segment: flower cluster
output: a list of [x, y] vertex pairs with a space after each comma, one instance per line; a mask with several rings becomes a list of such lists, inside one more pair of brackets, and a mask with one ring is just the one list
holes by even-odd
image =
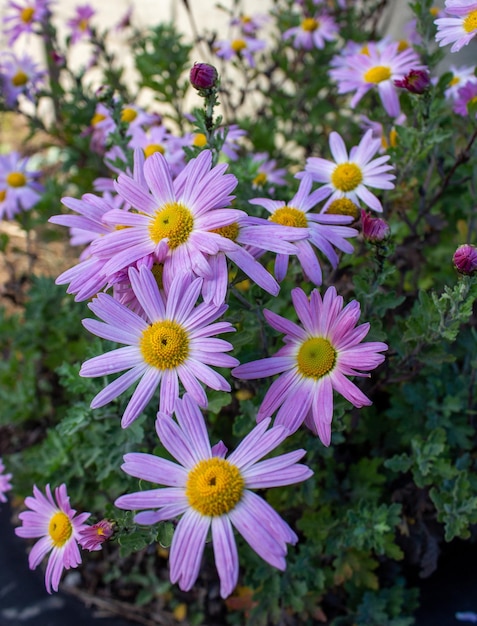
[[[239, 584], [239, 547], [242, 539], [264, 562], [283, 572], [288, 551], [316, 524], [292, 510], [288, 516], [280, 510], [284, 492], [267, 500], [263, 490], [300, 484], [314, 477], [302, 490], [300, 505], [318, 496], [332, 445], [352, 434], [359, 410], [371, 406], [383, 386], [383, 363], [392, 338], [403, 331], [403, 343], [415, 344], [391, 352], [408, 378], [425, 339], [395, 321], [393, 310], [402, 303], [411, 311], [412, 270], [422, 253], [399, 264], [394, 241], [395, 234], [407, 243], [432, 239], [434, 224], [447, 222], [434, 212], [434, 204], [447, 196], [447, 186], [459, 166], [468, 162], [477, 133], [471, 132], [447, 172], [436, 154], [447, 133], [432, 126], [431, 113], [438, 97], [443, 117], [463, 125], [477, 114], [477, 81], [474, 68], [451, 66], [449, 80], [434, 75], [432, 53], [421, 60], [423, 29], [411, 33], [408, 42], [374, 35], [344, 40], [361, 5], [344, 0], [288, 2], [269, 15], [234, 14], [227, 16], [230, 37], [196, 38], [219, 64], [180, 61], [184, 50], [169, 27], [159, 28], [142, 42], [132, 33], [142, 87], [157, 92], [149, 105], [125, 83], [95, 23], [97, 10], [90, 3], [75, 7], [62, 49], [51, 21], [52, 0], [9, 0], [4, 31], [11, 45], [37, 35], [45, 44], [49, 66], [44, 69], [29, 55], [10, 50], [0, 55], [1, 108], [21, 114], [56, 140], [43, 159], [30, 159], [16, 151], [0, 155], [0, 219], [44, 219], [55, 234], [67, 228], [71, 245], [81, 248], [74, 266], [63, 266], [54, 280], [92, 315], [82, 320], [88, 349], [80, 353], [79, 376], [88, 380], [88, 414], [94, 421], [106, 406], [113, 416], [109, 424], [126, 442], [114, 458], [115, 479], [85, 507], [94, 512], [98, 502], [113, 501], [120, 513], [91, 514], [71, 508], [65, 478], [45, 476], [45, 488], [37, 481], [19, 514], [18, 537], [37, 540], [29, 554], [30, 569], [48, 559], [44, 578], [48, 593], [58, 590], [63, 570], [80, 566], [83, 551], [99, 551], [106, 541], [147, 532], [158, 541], [166, 521], [174, 528], [169, 553], [170, 582], [190, 591], [198, 578], [210, 542], [223, 596], [231, 596]], [[420, 17], [435, 27], [434, 49], [450, 44], [452, 53], [472, 41], [477, 31], [477, 3], [470, 0], [446, 0], [445, 11]], [[464, 293], [477, 269], [475, 246], [466, 244], [454, 249], [453, 261]], [[79, 41], [92, 50], [79, 76], [68, 68], [68, 52]], [[393, 524], [386, 518], [373, 526], [382, 543], [372, 544], [377, 553], [393, 552], [382, 537]], [[238, 114], [250, 93], [259, 94], [255, 120]], [[83, 76], [102, 67], [107, 83], [94, 91]], [[0, 502], [5, 502], [11, 478], [0, 459]], [[448, 311], [440, 310], [437, 337], [451, 337]], [[53, 104], [54, 124], [41, 121], [41, 103]], [[185, 114], [187, 88], [202, 105]], [[352, 568], [343, 557], [341, 571], [328, 578], [342, 581]], [[136, 491], [121, 473], [153, 485]], [[353, 557], [361, 553], [351, 541], [336, 548]], [[420, 195], [417, 218], [407, 209], [413, 195]], [[127, 31], [132, 15], [128, 11], [114, 31]], [[426, 186], [437, 170], [444, 183], [430, 190]], [[413, 173], [417, 160], [426, 161], [426, 175]], [[309, 452], [315, 471], [299, 461]], [[88, 428], [83, 416], [70, 429]], [[51, 199], [60, 187], [63, 191], [53, 209]], [[235, 86], [235, 73], [240, 71], [245, 84]], [[396, 457], [411, 472], [412, 460]], [[294, 74], [301, 72], [299, 86], [292, 87]], [[383, 293], [390, 275], [393, 293]], [[169, 44], [168, 58], [156, 49]], [[460, 220], [457, 229], [471, 239]], [[78, 97], [78, 116], [70, 114]], [[339, 420], [346, 411], [352, 425]], [[223, 116], [215, 111], [223, 98]]]

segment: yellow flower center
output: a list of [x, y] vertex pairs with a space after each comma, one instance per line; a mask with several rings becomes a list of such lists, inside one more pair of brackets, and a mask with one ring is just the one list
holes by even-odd
[[302, 21], [301, 26], [304, 31], [311, 32], [315, 31], [318, 27], [319, 25], [319, 21], [313, 18], [309, 17], [307, 18], [306, 18]]
[[233, 241], [237, 241], [236, 240], [239, 234], [239, 224], [235, 222], [233, 223], [210, 231], [213, 232]]
[[16, 87], [19, 87], [25, 85], [28, 81], [28, 76], [24, 71], [20, 70], [18, 70], [15, 75], [12, 76], [11, 81], [12, 85]]
[[168, 320], [153, 322], [143, 333], [140, 342], [140, 349], [143, 357], [147, 364], [162, 370], [178, 368], [187, 358], [189, 354], [189, 340], [187, 332], [178, 323]]
[[363, 77], [364, 81], [368, 83], [372, 83], [377, 84], [385, 80], [388, 80], [391, 76], [391, 71], [389, 67], [385, 66], [375, 66], [366, 71]]
[[435, 6], [434, 6], [429, 9], [429, 10], [432, 16], [436, 17], [438, 16], [441, 9], [439, 7]]
[[11, 172], [6, 176], [6, 180], [7, 184], [11, 187], [17, 188], [22, 187], [26, 185], [27, 180], [24, 174], [20, 172]]
[[68, 541], [72, 534], [73, 528], [70, 519], [66, 513], [59, 511], [52, 516], [49, 523], [48, 532], [52, 540], [55, 547], [61, 547]]
[[246, 42], [242, 39], [236, 39], [232, 41], [231, 46], [232, 50], [237, 53], [241, 51], [247, 47], [247, 46]]
[[369, 48], [368, 44], [366, 44], [361, 48], [360, 53], [365, 55], [368, 56], [369, 56]]
[[6, 196], [6, 189], [2, 189], [1, 191], [0, 189], [0, 202], [3, 202], [5, 200]]
[[410, 47], [408, 41], [404, 40], [400, 40], [398, 44], [397, 52], [401, 52], [409, 48]]
[[466, 32], [469, 33], [473, 32], [473, 31], [477, 30], [477, 10], [472, 10], [466, 17], [463, 23], [463, 27]]
[[354, 163], [350, 162], [346, 162], [336, 166], [331, 175], [331, 181], [334, 187], [340, 191], [347, 192], [354, 190], [362, 181], [363, 177], [361, 169]]
[[448, 86], [450, 87], [454, 86], [460, 82], [460, 78], [457, 76], [455, 76], [449, 81]]
[[240, 19], [243, 24], [247, 24], [251, 22], [252, 20], [252, 18], [251, 17], [247, 15], [243, 15]]
[[336, 361], [336, 351], [327, 339], [320, 337], [314, 337], [305, 341], [300, 348], [297, 357], [297, 365], [299, 371], [303, 376], [318, 379], [326, 375], [334, 368]]
[[193, 146], [201, 148], [205, 146], [207, 143], [207, 138], [205, 134], [203, 133], [196, 133], [193, 139]]
[[330, 214], [351, 216], [353, 219], [357, 219], [359, 215], [359, 210], [356, 204], [353, 203], [350, 199], [346, 198], [341, 198], [333, 201], [326, 209], [326, 213]]
[[245, 484], [239, 469], [225, 459], [214, 457], [213, 458], [199, 461], [189, 473], [186, 486], [186, 495], [190, 506], [204, 516], [221, 516], [231, 511], [241, 500]]
[[138, 114], [136, 110], [132, 108], [128, 107], [129, 108], [124, 108], [121, 113], [121, 121], [126, 123], [130, 123], [135, 120]]
[[267, 180], [267, 176], [264, 172], [259, 172], [255, 178], [253, 180], [253, 185], [260, 187], [262, 187], [266, 184]]
[[164, 155], [165, 151], [164, 147], [160, 144], [150, 144], [144, 148], [144, 153], [146, 157], [146, 158], [150, 156], [155, 153], [159, 152], [160, 153]]
[[90, 124], [93, 126], [97, 125], [97, 124], [106, 119], [106, 116], [103, 114], [99, 113], [95, 113], [92, 118]]
[[89, 25], [89, 20], [85, 18], [84, 18], [80, 20], [78, 24], [78, 27], [80, 31], [84, 32], [88, 29]]
[[20, 17], [21, 21], [27, 24], [32, 22], [34, 16], [35, 10], [33, 7], [26, 7], [20, 11]]
[[167, 203], [162, 207], [156, 210], [154, 217], [149, 227], [150, 238], [157, 244], [163, 239], [168, 238], [169, 249], [174, 249], [186, 242], [193, 229], [194, 224], [194, 220], [190, 211], [180, 203], [173, 202]]
[[273, 222], [287, 226], [302, 228], [306, 228], [308, 224], [306, 216], [304, 212], [293, 207], [286, 206], [279, 208], [270, 216], [269, 220]]

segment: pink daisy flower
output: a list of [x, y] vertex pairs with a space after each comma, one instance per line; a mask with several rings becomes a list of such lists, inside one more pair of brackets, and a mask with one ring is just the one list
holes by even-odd
[[353, 110], [365, 94], [375, 88], [388, 115], [394, 118], [400, 114], [400, 106], [398, 92], [394, 84], [395, 80], [403, 79], [410, 70], [419, 70], [428, 69], [420, 61], [416, 52], [411, 47], [399, 52], [399, 42], [392, 42], [383, 47], [373, 43], [368, 44], [364, 53], [353, 54], [346, 58], [346, 66], [330, 69], [330, 77], [338, 83], [338, 90], [340, 94], [355, 92], [350, 102], [350, 106]]
[[0, 219], [11, 219], [17, 214], [22, 211], [28, 211], [38, 202], [44, 189], [42, 185], [37, 181], [41, 174], [41, 171], [31, 171], [29, 167], [29, 159], [25, 157], [21, 157], [17, 152], [11, 152], [10, 154], [0, 155]]
[[265, 318], [274, 329], [285, 333], [284, 341], [286, 345], [279, 350], [275, 356], [240, 365], [231, 372], [234, 376], [246, 380], [281, 374], [271, 385], [257, 414], [258, 423], [278, 409], [275, 424], [286, 426], [293, 433], [303, 422], [317, 434], [324, 445], [329, 446], [331, 439], [331, 425], [333, 413], [333, 389], [342, 395], [357, 408], [372, 404], [368, 397], [346, 377], [351, 376], [370, 376], [364, 372], [375, 368], [384, 361], [384, 356], [378, 353], [389, 347], [383, 342], [370, 342], [360, 345], [370, 328], [369, 322], [355, 327], [360, 317], [360, 304], [354, 300], [343, 308], [343, 298], [338, 296], [334, 287], [329, 287], [322, 298], [315, 288], [309, 299], [301, 288], [292, 289], [292, 300], [302, 327], [268, 310], [264, 310]]
[[176, 274], [191, 273], [203, 277], [210, 277], [212, 273], [207, 257], [232, 247], [228, 240], [211, 231], [231, 224], [246, 215], [241, 211], [228, 207], [233, 197], [229, 195], [238, 182], [234, 175], [224, 173], [228, 165], [222, 164], [212, 168], [212, 153], [205, 149], [197, 158], [191, 160], [174, 180], [169, 166], [163, 155], [158, 152], [145, 159], [143, 175], [147, 185], [143, 185], [125, 174], [120, 175], [115, 186], [119, 196], [133, 207], [134, 211], [113, 210], [103, 218], [108, 224], [127, 227], [115, 231], [92, 243], [91, 248], [96, 257], [109, 259], [105, 266], [105, 273], [111, 274], [131, 265], [140, 258], [154, 254], [156, 262], [164, 264], [164, 280], [169, 283]]
[[217, 55], [225, 60], [229, 60], [235, 57], [240, 59], [244, 58], [251, 67], [255, 67], [255, 54], [259, 51], [264, 49], [266, 45], [265, 41], [250, 37], [244, 36], [231, 41], [225, 40], [219, 41], [214, 44], [214, 50]]
[[252, 182], [252, 186], [254, 189], [267, 187], [271, 194], [274, 190], [274, 185], [278, 185], [281, 186], [286, 184], [286, 180], [285, 177], [288, 171], [284, 168], [278, 168], [277, 163], [275, 159], [270, 159], [267, 152], [253, 154], [252, 161], [258, 164], [257, 173]]
[[[344, 238], [357, 236], [357, 230], [344, 225], [353, 221], [352, 217], [328, 214], [312, 213], [311, 209], [315, 207], [321, 195], [321, 189], [311, 193], [312, 179], [310, 174], [304, 173], [298, 190], [294, 197], [288, 202], [263, 198], [255, 198], [248, 201], [252, 204], [263, 206], [271, 214], [269, 220], [277, 224], [298, 229], [307, 229], [307, 236], [295, 242], [296, 255], [308, 280], [320, 285], [322, 281], [322, 273], [320, 264], [313, 247], [318, 248], [328, 259], [335, 268], [338, 263], [338, 257], [333, 246], [347, 253], [353, 252], [353, 246]], [[287, 274], [289, 258], [289, 253], [279, 253], [276, 258], [275, 265], [275, 276], [280, 283]]]
[[146, 509], [135, 516], [136, 523], [148, 525], [182, 516], [175, 530], [170, 551], [170, 579], [185, 591], [191, 590], [198, 576], [205, 544], [210, 530], [219, 579], [221, 596], [225, 598], [231, 594], [237, 584], [239, 571], [237, 548], [233, 528], [234, 526], [255, 552], [268, 563], [283, 571], [286, 567], [287, 543], [294, 545], [299, 540], [293, 531], [264, 499], [255, 494], [252, 490], [293, 484], [306, 480], [314, 473], [307, 467], [297, 463], [305, 453], [304, 449], [259, 461], [287, 438], [289, 433], [286, 428], [275, 426], [267, 431], [271, 420], [267, 419], [253, 429], [226, 459], [227, 449], [221, 442], [211, 448], [203, 417], [198, 407], [187, 394], [176, 405], [177, 424], [170, 416], [159, 413], [156, 423], [156, 432], [163, 445], [178, 463], [144, 453], [130, 453], [125, 455], [122, 468], [127, 474], [153, 483], [161, 487], [120, 496], [114, 504], [121, 509], [133, 510]]
[[29, 566], [32, 570], [36, 568], [46, 555], [50, 553], [45, 575], [46, 588], [48, 592], [57, 591], [63, 570], [77, 567], [81, 562], [80, 552], [78, 548], [81, 533], [86, 527], [85, 521], [91, 513], [83, 513], [76, 515], [76, 511], [70, 507], [65, 483], [55, 489], [54, 498], [48, 484], [46, 488], [46, 496], [34, 485], [33, 489], [34, 497], [26, 497], [25, 504], [30, 510], [18, 514], [23, 525], [15, 529], [16, 535], [25, 538], [39, 538], [29, 553]]
[[270, 21], [270, 16], [265, 14], [256, 14], [252, 15], [246, 14], [242, 14], [238, 17], [233, 18], [230, 22], [230, 26], [238, 26], [243, 34], [247, 36], [254, 37], [258, 31]]
[[5, 494], [7, 491], [11, 490], [12, 486], [10, 482], [12, 475], [11, 473], [5, 473], [5, 466], [0, 457], [0, 502], [6, 503], [7, 501]]
[[90, 38], [92, 34], [92, 29], [90, 21], [96, 12], [90, 4], [85, 4], [83, 5], [76, 6], [76, 11], [75, 16], [67, 21], [67, 25], [71, 30], [71, 36], [70, 44], [73, 44], [83, 38]]
[[17, 105], [19, 97], [22, 95], [33, 102], [37, 92], [41, 86], [46, 72], [42, 69], [38, 65], [31, 56], [26, 53], [18, 56], [11, 53], [6, 53], [0, 56], [0, 83], [7, 108], [12, 109]]
[[469, 82], [473, 83], [477, 83], [477, 77], [474, 72], [476, 67], [472, 66], [460, 66], [450, 65], [448, 71], [452, 73], [452, 77], [445, 92], [445, 97], [453, 101], [458, 98], [459, 89]]
[[130, 268], [129, 277], [133, 291], [146, 315], [146, 320], [106, 294], [100, 293], [88, 306], [103, 322], [92, 319], [83, 319], [83, 325], [92, 333], [106, 339], [120, 343], [126, 346], [87, 360], [80, 370], [80, 376], [95, 377], [127, 371], [105, 387], [91, 402], [92, 409], [103, 406], [117, 397], [134, 383], [139, 381], [123, 415], [121, 424], [123, 428], [129, 426], [144, 409], [160, 386], [160, 411], [170, 414], [179, 395], [179, 381], [201, 406], [206, 408], [208, 400], [200, 381], [215, 390], [230, 391], [230, 384], [209, 366], [232, 367], [238, 363], [236, 359], [224, 353], [234, 348], [230, 343], [212, 336], [216, 334], [235, 331], [229, 322], [210, 323], [219, 318], [227, 309], [226, 305], [216, 306], [204, 303], [195, 306], [201, 290], [202, 280], [197, 278], [191, 282], [188, 275], [178, 274], [173, 280], [165, 303], [159, 290], [155, 277], [145, 264], [138, 269]]
[[339, 29], [333, 18], [324, 14], [320, 15], [318, 14], [313, 17], [305, 17], [301, 22], [299, 26], [290, 28], [283, 33], [283, 39], [286, 40], [293, 37], [293, 46], [298, 49], [312, 50], [313, 48], [324, 49], [326, 42], [331, 41], [335, 39]]
[[393, 189], [394, 185], [391, 181], [396, 177], [392, 174], [387, 173], [394, 167], [386, 163], [389, 159], [389, 155], [383, 155], [373, 160], [373, 156], [380, 150], [381, 140], [373, 138], [373, 132], [370, 128], [364, 135], [357, 146], [351, 148], [349, 155], [342, 137], [335, 130], [330, 134], [329, 143], [334, 162], [318, 157], [309, 157], [306, 162], [305, 171], [310, 173], [314, 181], [320, 183], [325, 183], [316, 193], [315, 200], [316, 202], [330, 196], [324, 208], [325, 209], [336, 199], [347, 198], [359, 206], [360, 200], [370, 208], [378, 212], [382, 211], [382, 205], [378, 198], [367, 187], [382, 189]]
[[12, 46], [22, 33], [34, 33], [37, 26], [42, 24], [48, 13], [50, 0], [27, 0], [23, 2], [17, 2], [10, 0], [6, 9], [8, 13], [4, 19], [5, 27], [4, 32], [8, 37], [8, 45]]
[[477, 34], [477, 2], [474, 0], [446, 0], [445, 5], [446, 12], [444, 16], [439, 18], [434, 21], [437, 27], [436, 40], [441, 47], [452, 43], [451, 52], [457, 52], [463, 47], [467, 45]]
[[[469, 105], [473, 104], [477, 106], [477, 82], [470, 81], [458, 90], [458, 96], [454, 102], [453, 111], [458, 114], [464, 117], [470, 115], [470, 110]], [[477, 118], [477, 111], [474, 116]]]

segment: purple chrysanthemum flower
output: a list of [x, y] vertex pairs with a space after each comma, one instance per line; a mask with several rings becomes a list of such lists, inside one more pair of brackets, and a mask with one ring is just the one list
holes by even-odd
[[[470, 112], [469, 105], [473, 104], [476, 105], [477, 103], [477, 82], [469, 81], [463, 86], [458, 90], [458, 95], [454, 103], [453, 110], [456, 113], [462, 116], [468, 116]], [[477, 117], [477, 111], [474, 116]]]
[[270, 20], [270, 16], [265, 14], [256, 14], [252, 15], [248, 14], [242, 14], [238, 17], [234, 17], [230, 22], [230, 26], [238, 26], [242, 33], [246, 36], [254, 37], [261, 28], [267, 24]]
[[42, 83], [46, 72], [42, 69], [38, 65], [31, 56], [26, 53], [20, 56], [10, 53], [6, 53], [0, 56], [0, 82], [6, 107], [10, 109], [14, 108], [17, 104], [19, 96], [22, 95], [31, 101], [35, 100], [36, 94]]
[[207, 407], [208, 400], [200, 381], [215, 390], [230, 391], [230, 384], [209, 366], [232, 367], [238, 363], [236, 359], [224, 353], [234, 348], [229, 342], [213, 337], [217, 334], [235, 331], [229, 322], [210, 323], [219, 318], [227, 309], [227, 305], [216, 306], [204, 303], [195, 306], [202, 286], [202, 279], [191, 280], [187, 274], [179, 274], [173, 279], [165, 304], [153, 274], [145, 264], [138, 269], [130, 268], [129, 277], [135, 295], [146, 315], [146, 319], [138, 315], [107, 294], [100, 293], [88, 306], [103, 322], [92, 319], [83, 320], [84, 326], [91, 332], [105, 339], [121, 343], [126, 346], [85, 361], [80, 371], [80, 376], [95, 377], [127, 371], [105, 387], [91, 402], [92, 409], [103, 406], [118, 396], [139, 380], [122, 418], [122, 427], [127, 427], [137, 418], [151, 399], [157, 388], [160, 387], [160, 411], [170, 414], [179, 395], [179, 381], [202, 407]]
[[369, 43], [363, 52], [346, 57], [346, 65], [342, 67], [335, 67], [329, 72], [332, 79], [338, 83], [338, 90], [341, 94], [355, 92], [350, 102], [350, 107], [353, 109], [367, 92], [376, 88], [384, 108], [390, 117], [397, 117], [400, 113], [399, 95], [393, 81], [401, 79], [411, 70], [421, 70], [428, 69], [420, 61], [416, 52], [411, 48], [399, 51], [399, 42], [391, 42], [384, 47], [374, 43]]
[[8, 39], [8, 45], [12, 46], [15, 41], [24, 33], [34, 33], [36, 26], [41, 25], [47, 15], [50, 0], [29, 0], [19, 3], [14, 0], [10, 0], [6, 9], [8, 13], [4, 19], [5, 27], [4, 32]]
[[259, 51], [264, 49], [266, 45], [265, 41], [251, 37], [244, 36], [233, 40], [232, 41], [224, 40], [219, 41], [214, 44], [214, 50], [217, 55], [225, 60], [229, 60], [235, 57], [244, 58], [251, 67], [255, 67], [256, 64], [254, 55]]
[[318, 14], [313, 17], [305, 17], [299, 26], [290, 28], [283, 33], [283, 39], [286, 40], [293, 37], [293, 46], [298, 49], [312, 50], [313, 48], [324, 49], [326, 42], [335, 40], [338, 30], [338, 26], [332, 17], [324, 14]]
[[29, 553], [29, 566], [32, 570], [36, 568], [46, 555], [50, 553], [45, 575], [46, 588], [48, 592], [57, 591], [63, 569], [75, 568], [82, 562], [78, 545], [80, 538], [80, 533], [88, 526], [84, 523], [91, 513], [83, 513], [76, 515], [76, 511], [71, 508], [65, 483], [56, 488], [54, 498], [48, 484], [46, 488], [46, 496], [34, 485], [33, 489], [34, 496], [25, 498], [25, 505], [31, 510], [20, 513], [19, 518], [23, 525], [15, 529], [16, 535], [25, 538], [39, 538]]
[[180, 464], [145, 453], [130, 453], [125, 455], [122, 469], [128, 474], [164, 487], [123, 495], [114, 502], [120, 508], [130, 510], [147, 509], [134, 517], [138, 524], [153, 524], [182, 515], [174, 533], [170, 553], [170, 579], [185, 591], [190, 590], [197, 579], [207, 536], [211, 530], [215, 560], [220, 579], [220, 591], [223, 598], [231, 594], [237, 583], [239, 570], [237, 549], [233, 531], [234, 526], [258, 555], [271, 565], [281, 570], [286, 568], [287, 543], [296, 544], [298, 537], [267, 502], [250, 490], [289, 485], [306, 480], [314, 473], [307, 467], [296, 462], [305, 455], [305, 450], [298, 450], [262, 461], [260, 460], [286, 439], [289, 433], [286, 428], [275, 426], [267, 431], [271, 419], [266, 419], [254, 429], [226, 459], [227, 448], [221, 443], [211, 448], [202, 413], [187, 393], [182, 400], [177, 402], [175, 410], [178, 424], [169, 416], [159, 413], [156, 423], [156, 431], [163, 445]]
[[273, 185], [277, 185], [281, 186], [286, 184], [286, 180], [285, 177], [288, 171], [284, 168], [278, 168], [277, 163], [275, 159], [270, 159], [268, 153], [264, 152], [253, 154], [252, 160], [258, 164], [257, 174], [256, 175], [252, 182], [252, 187], [255, 189], [259, 188], [263, 189], [267, 187], [270, 193], [274, 191]]
[[368, 322], [355, 327], [360, 317], [360, 305], [355, 299], [343, 308], [343, 298], [337, 295], [335, 287], [329, 287], [322, 300], [319, 291], [314, 288], [309, 299], [301, 288], [292, 289], [292, 300], [302, 327], [268, 310], [263, 311], [268, 322], [274, 329], [285, 333], [284, 341], [286, 345], [279, 350], [275, 356], [240, 365], [232, 371], [233, 376], [247, 380], [281, 374], [273, 383], [266, 394], [257, 416], [259, 422], [279, 409], [274, 424], [286, 426], [293, 433], [303, 422], [317, 434], [324, 445], [329, 446], [331, 439], [331, 425], [333, 413], [333, 389], [337, 391], [357, 408], [371, 404], [369, 398], [346, 377], [350, 376], [370, 376], [364, 372], [374, 369], [386, 358], [378, 352], [386, 350], [388, 346], [381, 342], [360, 343], [371, 328]]
[[367, 188], [393, 189], [395, 185], [391, 182], [396, 176], [388, 173], [394, 166], [385, 163], [390, 159], [389, 155], [383, 155], [373, 160], [373, 156], [380, 150], [381, 140], [373, 138], [373, 132], [370, 128], [364, 135], [359, 144], [350, 150], [349, 155], [342, 137], [335, 130], [330, 134], [329, 143], [334, 162], [318, 157], [309, 157], [306, 162], [305, 171], [310, 173], [314, 181], [320, 183], [325, 183], [317, 192], [316, 202], [330, 196], [325, 206], [325, 210], [332, 201], [342, 198], [348, 198], [358, 205], [360, 200], [370, 208], [378, 212], [382, 211], [382, 205], [379, 199]]
[[11, 490], [12, 486], [10, 482], [12, 475], [11, 473], [5, 473], [5, 466], [0, 457], [0, 502], [6, 503], [7, 499], [5, 493], [10, 490]]
[[37, 182], [41, 174], [41, 171], [31, 171], [29, 168], [29, 159], [26, 157], [21, 157], [16, 151], [5, 155], [0, 155], [0, 219], [12, 219], [18, 212], [30, 210], [39, 200], [44, 189], [42, 185]]
[[446, 12], [444, 17], [440, 17], [433, 22], [437, 25], [436, 41], [442, 46], [452, 43], [451, 52], [457, 52], [463, 47], [467, 45], [477, 34], [477, 2], [474, 0], [446, 0], [445, 5]]
[[445, 92], [445, 97], [453, 101], [455, 101], [458, 97], [458, 90], [468, 83], [477, 83], [477, 77], [474, 72], [476, 67], [472, 66], [460, 66], [450, 65], [448, 70], [452, 75], [452, 77]]
[[[298, 191], [289, 202], [260, 198], [249, 199], [250, 203], [262, 206], [272, 214], [268, 219], [277, 224], [298, 229], [306, 229], [309, 235], [295, 242], [297, 257], [307, 278], [319, 286], [322, 281], [322, 273], [320, 264], [313, 246], [319, 249], [328, 259], [334, 268], [338, 265], [338, 257], [333, 246], [345, 252], [351, 253], [354, 247], [344, 238], [357, 236], [357, 230], [344, 225], [353, 221], [353, 217], [319, 213], [312, 213], [311, 209], [315, 207], [322, 194], [320, 189], [311, 193], [312, 179], [310, 174], [304, 173]], [[285, 277], [288, 269], [289, 253], [279, 253], [276, 258], [275, 267], [275, 276], [280, 283]]]
[[73, 44], [85, 37], [89, 38], [92, 34], [92, 29], [90, 21], [96, 12], [90, 4], [86, 4], [82, 5], [76, 6], [76, 12], [73, 18], [69, 19], [66, 23], [71, 30], [71, 36], [70, 44]]
[[178, 274], [192, 273], [201, 277], [211, 277], [212, 271], [208, 262], [208, 255], [213, 255], [232, 247], [226, 239], [211, 231], [231, 224], [245, 215], [242, 211], [231, 209], [229, 205], [233, 197], [229, 195], [238, 182], [234, 175], [224, 173], [228, 165], [222, 164], [212, 168], [212, 153], [205, 149], [197, 158], [190, 160], [174, 181], [169, 165], [161, 153], [152, 154], [144, 163], [144, 176], [147, 186], [141, 184], [125, 174], [120, 175], [115, 186], [118, 194], [133, 207], [134, 211], [113, 210], [103, 218], [107, 223], [124, 227], [92, 243], [92, 252], [99, 257], [110, 259], [105, 266], [106, 273], [111, 274], [133, 264], [137, 260], [150, 254], [154, 254], [156, 262], [164, 264], [164, 281], [169, 282]]

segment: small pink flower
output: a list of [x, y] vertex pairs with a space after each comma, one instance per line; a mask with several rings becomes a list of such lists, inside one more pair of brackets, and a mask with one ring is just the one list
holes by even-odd
[[79, 542], [82, 548], [91, 551], [97, 551], [102, 549], [102, 544], [109, 539], [110, 539], [113, 533], [113, 523], [108, 520], [104, 519], [99, 522], [90, 526], [86, 526], [80, 533], [80, 537]]
[[92, 34], [92, 28], [90, 22], [91, 18], [95, 15], [96, 12], [90, 4], [76, 6], [76, 13], [74, 17], [68, 20], [67, 24], [71, 29], [71, 45], [83, 38], [89, 38]]
[[283, 39], [287, 40], [293, 37], [293, 44], [295, 48], [300, 49], [311, 50], [314, 48], [319, 49], [323, 49], [326, 43], [335, 39], [338, 32], [338, 27], [335, 21], [330, 16], [317, 14], [313, 17], [305, 17], [297, 27], [292, 27], [283, 33]]
[[77, 515], [75, 510], [71, 508], [65, 483], [56, 488], [53, 497], [49, 485], [46, 486], [46, 496], [34, 485], [33, 489], [34, 496], [25, 498], [25, 505], [30, 509], [19, 514], [19, 518], [23, 525], [15, 529], [16, 535], [23, 538], [39, 538], [29, 553], [29, 566], [32, 570], [36, 568], [46, 555], [50, 554], [45, 574], [45, 582], [48, 593], [58, 590], [59, 584], [63, 569], [75, 568], [82, 562], [78, 545], [82, 532], [86, 527], [85, 521], [91, 513], [82, 513]]

